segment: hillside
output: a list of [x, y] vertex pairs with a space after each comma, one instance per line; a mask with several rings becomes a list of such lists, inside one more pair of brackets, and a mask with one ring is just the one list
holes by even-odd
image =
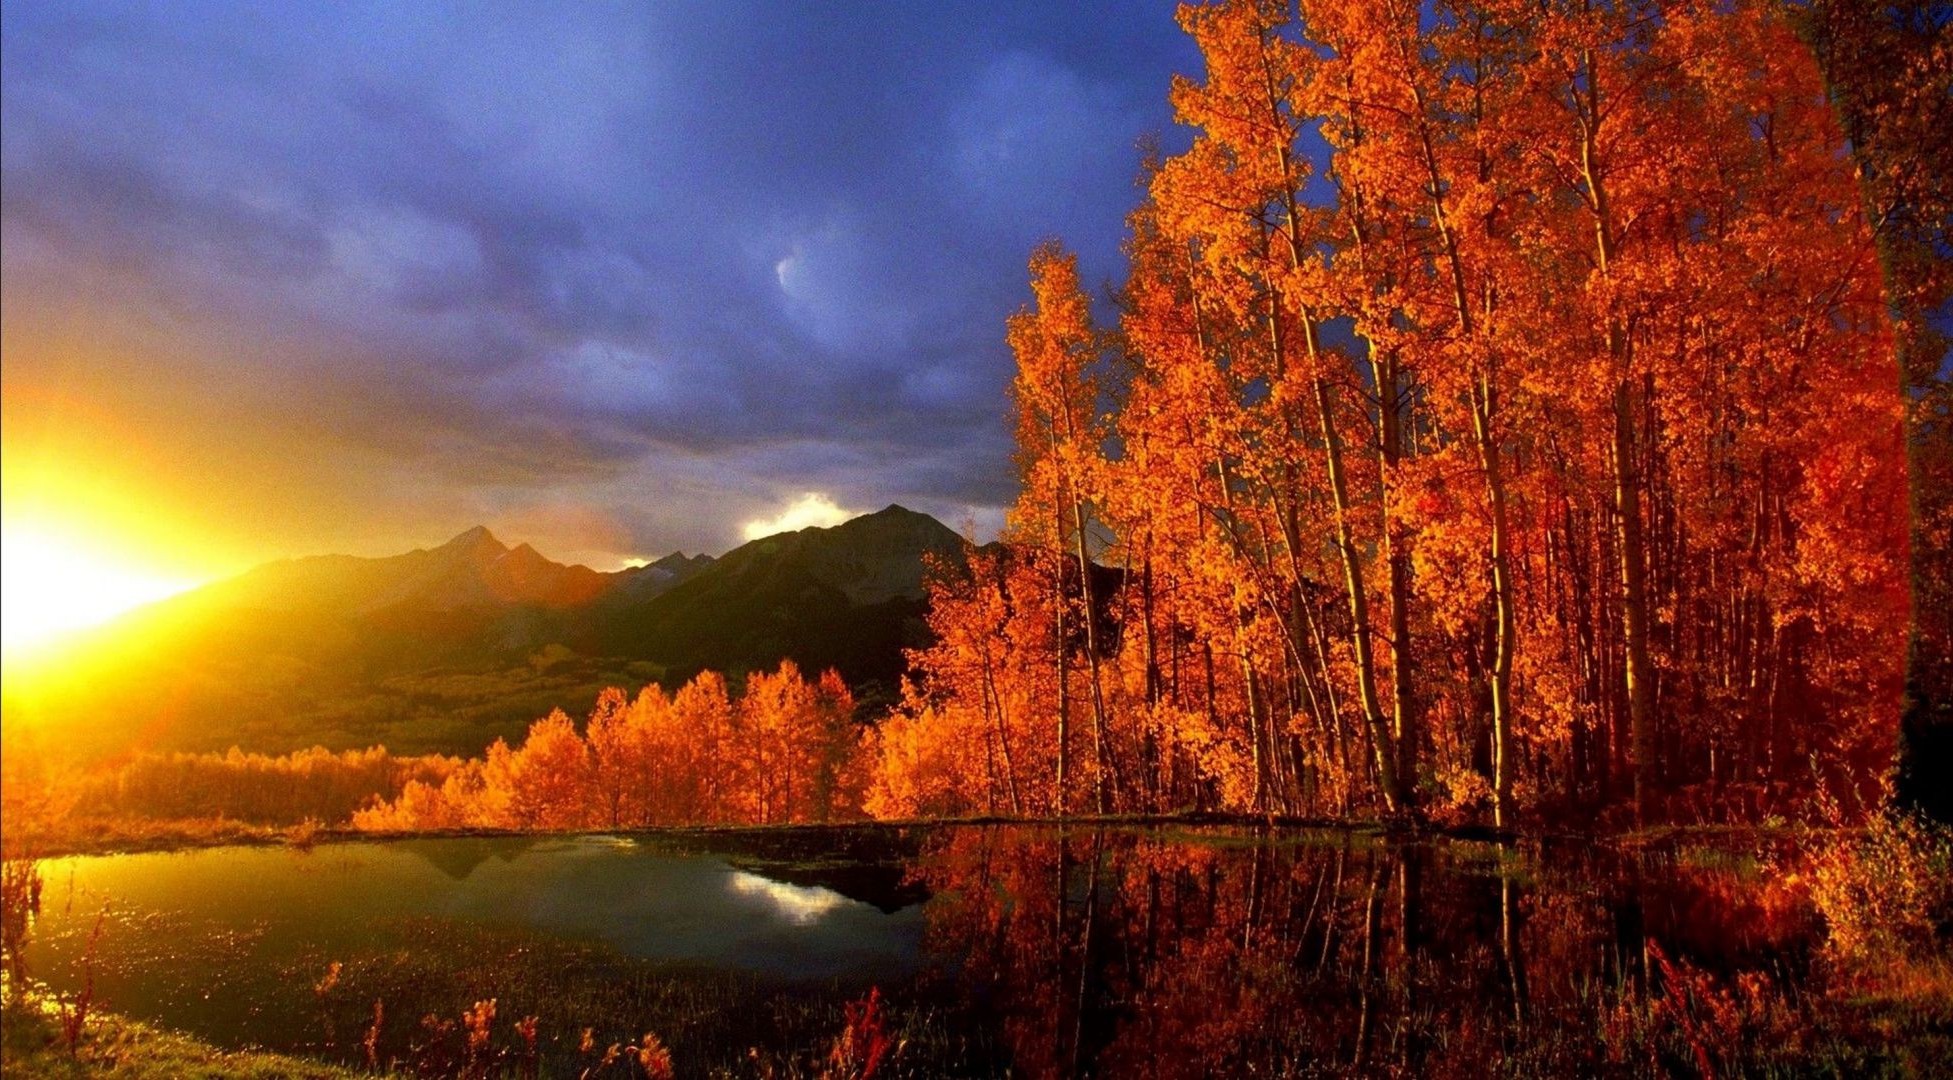
[[675, 585], [654, 603], [617, 606], [600, 625], [601, 652], [654, 656], [684, 676], [702, 669], [738, 670], [790, 656], [810, 671], [835, 666], [853, 683], [893, 684], [903, 670], [902, 649], [922, 644], [924, 610], [923, 555], [953, 555], [962, 549], [963, 539], [930, 516], [893, 506], [829, 529], [809, 529], [758, 539], [730, 552], [709, 569]]
[[811, 528], [752, 541], [719, 558], [673, 554], [648, 565], [607, 573], [551, 561], [524, 543], [509, 547], [484, 528], [473, 528], [438, 546], [383, 558], [326, 555], [271, 563], [138, 611], [72, 642], [62, 655], [6, 683], [6, 718], [74, 733], [92, 754], [131, 748], [284, 750], [319, 744], [336, 748], [382, 743], [400, 752], [475, 752], [495, 737], [513, 737], [550, 708], [584, 709], [603, 686], [681, 681], [705, 667], [739, 675], [790, 658], [811, 671], [835, 666], [869, 701], [888, 695], [903, 670], [902, 649], [924, 643], [924, 556], [957, 554], [964, 541], [930, 516], [894, 506], [831, 528]]

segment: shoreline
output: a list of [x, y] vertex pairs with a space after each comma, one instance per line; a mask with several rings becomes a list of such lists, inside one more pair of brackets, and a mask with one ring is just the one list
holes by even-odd
[[1054, 817], [1005, 815], [816, 823], [714, 824], [559, 830], [464, 828], [393, 831], [358, 830], [349, 826], [267, 826], [221, 819], [200, 819], [103, 823], [88, 835], [64, 837], [6, 853], [6, 859], [49, 859], [199, 850], [224, 847], [290, 847], [302, 851], [321, 845], [408, 840], [607, 837], [638, 838], [779, 837], [965, 827], [1072, 828], [1217, 828], [1287, 834], [1330, 833], [1379, 838], [1398, 843], [1449, 841], [1498, 844], [1589, 843], [1633, 851], [1693, 840], [1709, 842], [1764, 839], [1784, 841], [1853, 832], [1857, 829], [1800, 825], [1667, 824], [1622, 831], [1523, 828], [1500, 830], [1478, 825], [1442, 825], [1372, 819], [1336, 819], [1201, 812], [1195, 813], [1077, 815]]

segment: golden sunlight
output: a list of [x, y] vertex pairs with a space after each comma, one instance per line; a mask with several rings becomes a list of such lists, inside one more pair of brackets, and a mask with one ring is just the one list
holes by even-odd
[[9, 522], [0, 527], [0, 648], [9, 654], [43, 644], [66, 633], [103, 623], [129, 610], [194, 587], [198, 581], [174, 577], [142, 567], [104, 547], [66, 532], [42, 526]]
[[795, 531], [810, 527], [832, 527], [858, 516], [860, 512], [842, 508], [826, 493], [808, 492], [784, 508], [775, 518], [746, 521], [742, 528], [744, 538], [749, 541], [780, 533]]

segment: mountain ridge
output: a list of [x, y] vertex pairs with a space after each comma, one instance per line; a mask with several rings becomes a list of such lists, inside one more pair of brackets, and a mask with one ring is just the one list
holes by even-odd
[[[926, 643], [926, 557], [959, 553], [967, 542], [931, 516], [893, 504], [834, 526], [808, 528], [750, 540], [717, 557], [673, 552], [644, 565], [607, 572], [551, 560], [524, 541], [510, 547], [484, 526], [474, 526], [437, 545], [388, 556], [316, 555], [277, 560], [138, 610], [75, 640], [67, 668], [30, 695], [7, 690], [9, 719], [25, 710], [72, 728], [100, 731], [103, 749], [243, 749], [277, 752], [318, 744], [340, 749], [379, 742], [399, 751], [477, 752], [494, 737], [510, 737], [554, 706], [578, 711], [605, 685], [675, 684], [708, 667], [735, 677], [791, 658], [811, 672], [834, 666], [870, 701], [890, 697], [906, 666], [902, 650]], [[133, 683], [148, 691], [134, 696], [120, 690]]]

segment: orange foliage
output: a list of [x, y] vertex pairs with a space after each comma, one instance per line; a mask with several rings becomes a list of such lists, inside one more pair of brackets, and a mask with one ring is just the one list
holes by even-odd
[[753, 673], [737, 703], [728, 698], [724, 677], [706, 671], [671, 696], [653, 684], [631, 700], [614, 687], [601, 694], [583, 731], [560, 709], [533, 724], [519, 748], [497, 740], [482, 758], [460, 763], [442, 781], [410, 781], [393, 800], [377, 800], [351, 816], [355, 827], [375, 832], [472, 827], [555, 830], [709, 823], [750, 824], [859, 818], [867, 784], [866, 736], [855, 720], [853, 695], [833, 670], [809, 684], [790, 660], [773, 673]]
[[1907, 609], [1904, 462], [1891, 320], [1857, 180], [1816, 63], [1781, 6], [1754, 0], [1722, 5], [1445, 3], [1229, 0], [1180, 12], [1206, 61], [1205, 80], [1176, 79], [1171, 100], [1196, 137], [1185, 153], [1148, 163], [1116, 333], [1096, 325], [1070, 256], [1048, 244], [1031, 257], [1032, 306], [1010, 320], [1022, 490], [1002, 548], [935, 573], [932, 647], [912, 654], [915, 682], [880, 733], [875, 814], [1204, 809], [1309, 814], [1420, 812], [1457, 819], [1564, 812], [1686, 817], [1795, 813], [1829, 800], [1870, 806], [1893, 754]]
[[278, 756], [243, 752], [235, 747], [225, 754], [141, 754], [121, 764], [96, 770], [69, 781], [65, 799], [74, 817], [160, 820], [223, 819], [257, 825], [290, 826], [306, 822], [341, 823], [374, 798], [391, 799], [414, 785], [439, 785], [461, 765], [457, 759], [437, 756], [400, 758], [379, 747], [336, 753], [316, 748]]

